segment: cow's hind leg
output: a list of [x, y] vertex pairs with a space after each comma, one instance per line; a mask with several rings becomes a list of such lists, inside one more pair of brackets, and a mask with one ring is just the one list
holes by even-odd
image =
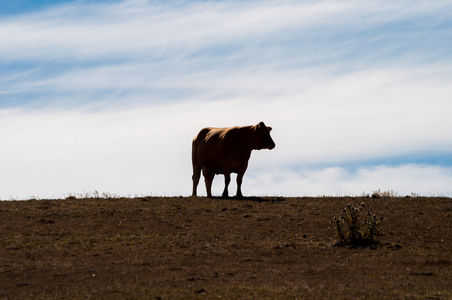
[[225, 186], [222, 196], [223, 198], [227, 198], [229, 197], [228, 192], [228, 187], [230, 183], [231, 179], [230, 173], [226, 173], [224, 174], [225, 180]]
[[207, 197], [212, 198], [211, 188], [212, 186], [213, 179], [215, 175], [215, 173], [213, 173], [204, 168], [202, 170], [204, 178], [205, 178], [205, 182], [207, 194]]

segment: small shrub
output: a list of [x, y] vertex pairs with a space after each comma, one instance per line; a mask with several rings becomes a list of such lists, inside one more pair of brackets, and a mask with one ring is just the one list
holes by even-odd
[[386, 199], [395, 197], [399, 197], [398, 193], [395, 191], [391, 190], [385, 191], [381, 191], [379, 188], [378, 190], [374, 190], [372, 194], [372, 198], [377, 199], [381, 199], [379, 198]]
[[357, 207], [350, 203], [346, 207], [341, 210], [341, 215], [338, 217], [334, 217], [331, 221], [335, 226], [339, 240], [337, 245], [342, 246], [349, 245], [353, 247], [363, 247], [378, 244], [377, 238], [383, 229], [380, 224], [384, 218], [382, 217], [378, 217], [374, 214], [368, 212], [365, 220], [362, 221], [360, 213], [365, 205], [363, 202]]

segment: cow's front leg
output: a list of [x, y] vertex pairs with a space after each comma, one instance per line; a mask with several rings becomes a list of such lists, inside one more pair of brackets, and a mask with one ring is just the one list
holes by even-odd
[[241, 189], [242, 182], [244, 174], [245, 173], [240, 173], [238, 174], [237, 175], [237, 192], [236, 197], [239, 198], [243, 198], [242, 192]]
[[229, 197], [228, 192], [228, 187], [230, 183], [231, 179], [230, 173], [226, 173], [224, 174], [225, 178], [225, 187], [223, 192], [222, 197], [225, 198]]

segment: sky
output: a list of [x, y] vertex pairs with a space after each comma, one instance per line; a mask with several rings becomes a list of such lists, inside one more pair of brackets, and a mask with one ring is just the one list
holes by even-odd
[[[341, 196], [370, 194], [374, 191], [393, 191], [401, 195], [452, 196], [452, 1], [358, 1], [248, 1], [122, 0], [112, 1], [0, 0], [0, 200], [59, 198], [96, 191], [119, 196], [189, 196], [192, 190], [191, 141], [201, 128], [209, 126], [220, 127], [253, 125], [263, 121], [271, 127], [276, 149], [253, 151], [241, 190], [245, 196]], [[214, 179], [213, 195], [221, 195], [224, 178], [220, 175]], [[197, 190], [199, 195], [207, 195], [202, 180]], [[235, 175], [229, 193], [235, 195]]]

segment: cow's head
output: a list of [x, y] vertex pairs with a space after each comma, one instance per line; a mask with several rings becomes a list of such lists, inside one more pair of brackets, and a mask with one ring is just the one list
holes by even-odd
[[275, 148], [275, 144], [270, 135], [271, 127], [265, 125], [264, 122], [260, 122], [260, 123], [254, 126], [253, 125], [254, 131], [254, 137], [255, 145], [254, 149], [260, 150], [263, 149], [271, 149]]

